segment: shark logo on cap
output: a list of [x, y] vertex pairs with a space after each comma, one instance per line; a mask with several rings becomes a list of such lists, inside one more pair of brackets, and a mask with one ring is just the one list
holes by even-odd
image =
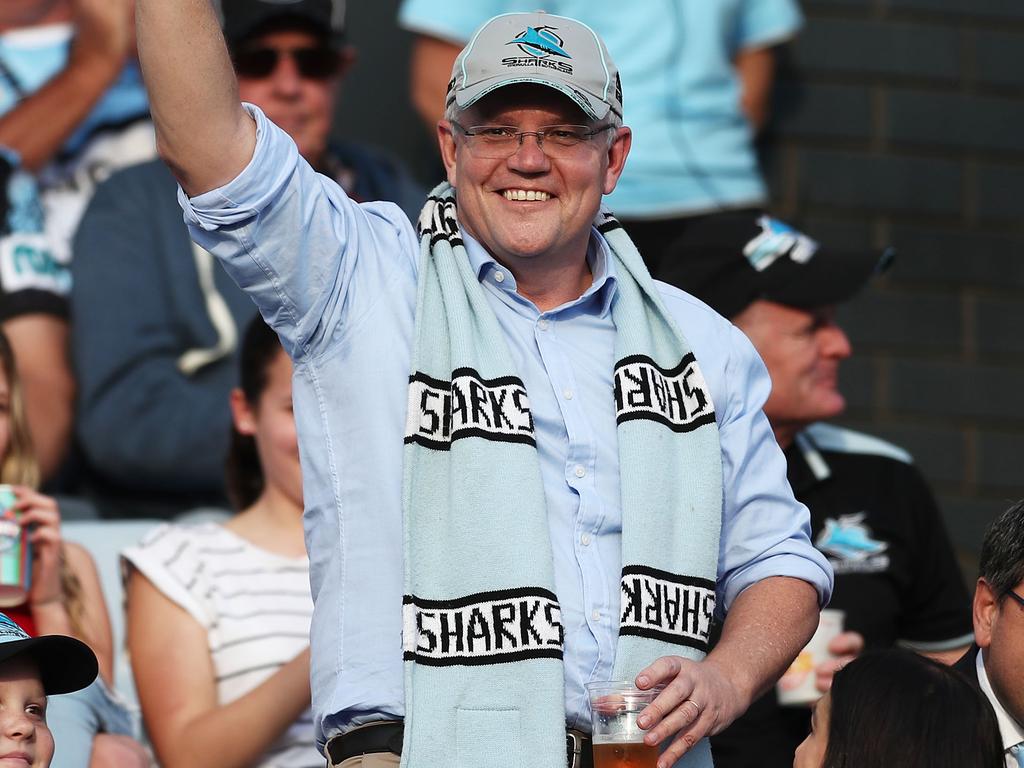
[[507, 45], [516, 45], [526, 54], [539, 58], [545, 58], [552, 55], [571, 59], [571, 55], [562, 48], [563, 40], [553, 32], [554, 27], [544, 26], [529, 27], [519, 35], [511, 41], [508, 41]]

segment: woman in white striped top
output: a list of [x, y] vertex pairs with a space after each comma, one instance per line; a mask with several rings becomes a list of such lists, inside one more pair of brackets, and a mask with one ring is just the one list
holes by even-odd
[[258, 317], [247, 331], [241, 352], [241, 387], [231, 394], [235, 432], [228, 472], [233, 499], [242, 511], [224, 524], [209, 523], [193, 526], [162, 525], [125, 554], [128, 602], [127, 639], [143, 716], [162, 768], [243, 767], [296, 768], [323, 766], [324, 758], [316, 751], [310, 706], [308, 637], [312, 605], [302, 527], [301, 479], [291, 397], [292, 366], [273, 332]]

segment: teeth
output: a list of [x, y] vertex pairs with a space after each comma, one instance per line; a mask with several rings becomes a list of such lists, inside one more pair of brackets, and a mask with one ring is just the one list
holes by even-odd
[[503, 192], [506, 199], [510, 201], [545, 201], [549, 199], [550, 195], [546, 192], [534, 190], [510, 189]]

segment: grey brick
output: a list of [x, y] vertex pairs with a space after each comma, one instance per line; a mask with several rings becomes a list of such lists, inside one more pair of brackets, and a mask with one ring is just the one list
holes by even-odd
[[1024, 152], [1024, 101], [957, 94], [898, 90], [890, 90], [887, 99], [886, 135], [890, 140], [926, 145], [998, 151]]
[[840, 219], [824, 216], [811, 216], [800, 220], [798, 225], [801, 230], [824, 246], [846, 250], [857, 249], [867, 249], [871, 247], [872, 239], [872, 233], [870, 225], [864, 218], [858, 217], [854, 220]]
[[962, 205], [963, 171], [957, 163], [944, 160], [806, 150], [800, 153], [800, 201], [809, 205], [825, 205], [868, 210], [919, 212], [929, 214], [959, 214]]
[[[1002, 299], [979, 297], [976, 301], [976, 347], [980, 353], [995, 356], [1005, 356], [1020, 360], [1024, 354], [1024, 295], [1013, 299]], [[1024, 484], [1024, 472], [1020, 481]]]
[[925, 414], [944, 419], [967, 418], [998, 422], [1002, 427], [1024, 426], [1024, 400], [1021, 396], [1021, 383], [1024, 379], [1024, 366], [963, 364], [917, 360], [893, 360], [891, 364], [889, 387], [891, 409], [895, 412]]
[[991, 18], [1024, 19], [1024, 5], [1018, 0], [888, 0], [889, 7], [894, 10], [917, 10]]
[[863, 294], [840, 308], [838, 319], [850, 338], [856, 352], [857, 348], [869, 347], [875, 350], [909, 350], [918, 353], [952, 353], [962, 349], [962, 313], [959, 299], [948, 295], [934, 295], [887, 293], [869, 289]]
[[979, 484], [1001, 492], [1007, 492], [1012, 498], [1024, 498], [1024, 430], [1016, 433], [990, 432], [979, 432], [978, 437], [978, 454], [977, 479]]
[[1024, 187], [1024, 167], [993, 166], [980, 166], [977, 171], [978, 199], [978, 215], [984, 219], [1007, 219], [1018, 221], [1024, 217], [1024, 194], [1020, 194]]
[[985, 232], [927, 229], [897, 224], [891, 229], [892, 241], [898, 252], [896, 261], [887, 278], [894, 284], [927, 284], [945, 287], [966, 288], [971, 287], [1016, 289], [1024, 287], [1024, 236], [998, 235]]
[[807, 85], [790, 82], [779, 84], [773, 108], [773, 127], [783, 136], [842, 139], [846, 138], [859, 139], [868, 138], [872, 132], [870, 92], [866, 87], [845, 86]]
[[941, 494], [938, 500], [952, 540], [959, 554], [966, 555], [970, 565], [964, 570], [972, 583], [977, 576], [977, 559], [987, 528], [997, 516], [1009, 506], [1010, 502], [1002, 498], [992, 498], [970, 497], [953, 494]]
[[864, 355], [844, 361], [840, 366], [839, 373], [839, 388], [846, 399], [848, 412], [851, 418], [859, 414], [866, 415], [876, 402], [878, 395], [878, 373], [874, 361]]
[[810, 19], [806, 28], [794, 44], [794, 55], [799, 69], [807, 73], [850, 73], [920, 77], [942, 81], [954, 81], [961, 75], [961, 49], [958, 29], [933, 25], [874, 21], [857, 21], [828, 18]]
[[1017, 86], [1024, 85], [1024, 32], [1009, 33], [988, 31], [977, 31], [975, 35], [975, 76], [978, 83], [999, 86]]
[[890, 419], [875, 421], [842, 422], [850, 427], [884, 439], [908, 451], [912, 456], [916, 465], [930, 482], [948, 486], [963, 483], [966, 479], [967, 454], [963, 432], [953, 427], [938, 427], [918, 425], [896, 424]]

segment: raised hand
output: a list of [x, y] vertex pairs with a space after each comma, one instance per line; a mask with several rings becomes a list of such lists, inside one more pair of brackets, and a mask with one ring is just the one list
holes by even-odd
[[839, 634], [832, 638], [828, 645], [828, 651], [834, 657], [818, 665], [815, 670], [817, 689], [824, 694], [830, 689], [834, 674], [864, 651], [864, 639], [862, 635], [856, 632], [848, 631]]
[[30, 607], [61, 602], [63, 598], [60, 569], [62, 553], [61, 516], [55, 500], [24, 486], [15, 486], [17, 501], [15, 508], [19, 513], [18, 521], [21, 526], [29, 530], [28, 541], [33, 550], [32, 579], [28, 602]]

